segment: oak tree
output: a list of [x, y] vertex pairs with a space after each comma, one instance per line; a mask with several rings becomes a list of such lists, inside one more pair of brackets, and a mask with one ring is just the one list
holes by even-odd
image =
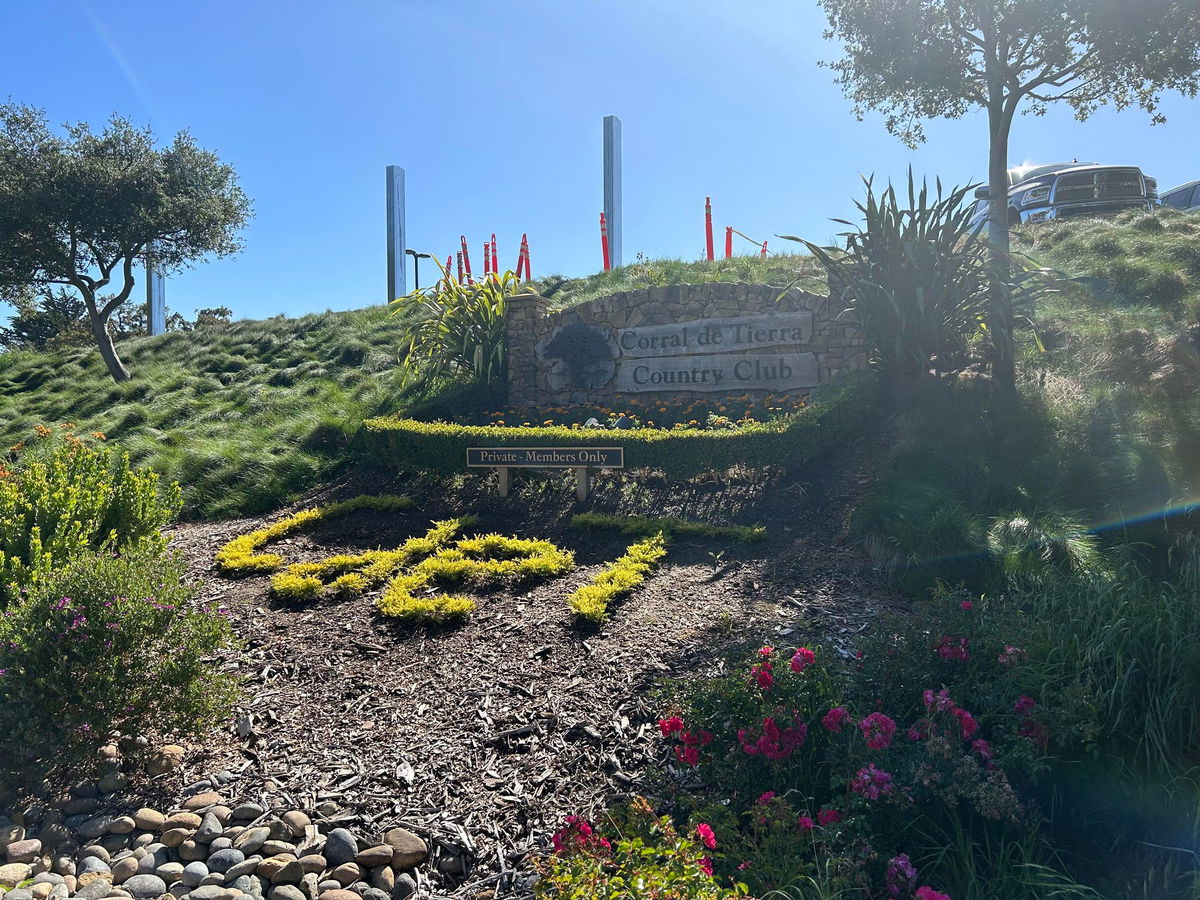
[[61, 135], [50, 128], [43, 110], [11, 103], [0, 104], [0, 300], [19, 296], [31, 288], [40, 292], [61, 284], [76, 291], [86, 308], [89, 328], [113, 379], [122, 382], [130, 377], [113, 344], [110, 323], [115, 313], [131, 298], [136, 283], [135, 268], [152, 251], [155, 266], [167, 274], [212, 255], [224, 257], [241, 249], [239, 233], [251, 214], [250, 202], [239, 186], [234, 169], [197, 145], [187, 132], [179, 132], [170, 145], [156, 148], [153, 132], [115, 114], [98, 134], [84, 123], [67, 126]]

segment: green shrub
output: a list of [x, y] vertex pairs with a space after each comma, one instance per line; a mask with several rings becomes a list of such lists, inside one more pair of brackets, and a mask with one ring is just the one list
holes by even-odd
[[425, 383], [453, 374], [464, 375], [474, 381], [489, 384], [504, 382], [507, 373], [506, 302], [510, 296], [532, 292], [511, 272], [489, 275], [472, 284], [458, 280], [452, 273], [443, 271], [443, 277], [432, 286], [392, 300], [393, 313], [404, 317], [403, 347], [406, 378], [409, 382]]
[[535, 897], [559, 900], [631, 900], [637, 896], [662, 900], [726, 900], [747, 895], [745, 886], [737, 882], [722, 888], [712, 876], [712, 856], [716, 855], [710, 827], [704, 822], [688, 833], [681, 833], [669, 817], [656, 817], [647, 801], [638, 798], [620, 823], [613, 822], [612, 840], [586, 820], [572, 814], [553, 837], [554, 853], [540, 862], [542, 877], [537, 884]]
[[235, 695], [235, 676], [221, 673], [213, 655], [231, 647], [231, 627], [222, 615], [194, 607], [183, 558], [146, 546], [115, 556], [107, 552], [81, 554], [35, 583], [0, 618], [0, 755], [6, 762], [0, 771], [28, 782], [54, 771], [88, 772], [99, 760], [98, 749], [118, 736], [197, 734], [228, 715]]
[[606, 567], [586, 585], [579, 588], [568, 599], [569, 605], [579, 620], [597, 625], [605, 619], [609, 605], [615, 600], [631, 592], [638, 587], [667, 552], [667, 543], [664, 533], [660, 532], [654, 536], [630, 545], [625, 554]]
[[161, 548], [165, 543], [160, 531], [178, 512], [182, 502], [179, 486], [174, 484], [160, 492], [158, 474], [144, 469], [134, 469], [127, 454], [119, 456], [102, 446], [77, 438], [68, 429], [56, 435], [50, 429], [39, 426], [36, 440], [21, 449], [11, 470], [0, 463], [0, 608], [9, 603], [21, 588], [30, 587], [86, 550], [124, 551], [143, 546]]
[[660, 533], [671, 536], [689, 536], [746, 542], [765, 540], [767, 532], [765, 526], [716, 526], [705, 523], [669, 517], [621, 516], [590, 512], [573, 515], [570, 527], [585, 529], [615, 529], [625, 534], [652, 535]]
[[376, 550], [354, 555], [336, 555], [318, 562], [291, 564], [287, 569], [272, 576], [271, 589], [278, 597], [296, 600], [312, 600], [328, 593], [357, 596], [386, 581], [400, 570], [442, 549], [460, 530], [473, 524], [473, 517], [437, 522], [424, 536], [411, 538], [396, 550]]
[[980, 226], [970, 225], [970, 205], [964, 202], [972, 187], [953, 188], [945, 197], [939, 180], [933, 199], [924, 181], [918, 189], [909, 170], [907, 206], [903, 206], [891, 184], [877, 196], [871, 179], [865, 179], [866, 202], [855, 203], [865, 219], [862, 227], [841, 235], [846, 241], [845, 253], [832, 251], [796, 237], [784, 237], [804, 244], [828, 271], [832, 292], [840, 294], [865, 338], [870, 358], [890, 383], [924, 377], [932, 365], [942, 371], [956, 371], [968, 363], [968, 341], [983, 331], [989, 288], [986, 241], [980, 236]]
[[382, 512], [404, 509], [411, 506], [411, 499], [403, 496], [387, 495], [361, 495], [349, 500], [337, 502], [327, 506], [299, 511], [265, 528], [234, 538], [219, 549], [216, 554], [217, 569], [223, 574], [230, 575], [260, 574], [272, 572], [284, 565], [284, 558], [277, 554], [261, 554], [256, 552], [268, 543], [326, 520], [366, 509]]
[[474, 600], [458, 595], [434, 595], [428, 591], [433, 585], [470, 584], [485, 586], [503, 582], [516, 582], [565, 574], [574, 567], [574, 555], [547, 541], [488, 534], [478, 537], [461, 539], [456, 544], [438, 551], [395, 577], [376, 601], [377, 609], [385, 616], [413, 622], [443, 623], [464, 618], [475, 608]]
[[624, 446], [626, 468], [653, 468], [681, 478], [743, 465], [753, 468], [799, 465], [835, 447], [857, 432], [873, 408], [874, 381], [866, 376], [838, 380], [814, 391], [813, 404], [795, 413], [772, 421], [734, 430], [673, 432], [657, 429], [634, 429], [615, 431], [561, 427], [533, 427], [471, 426], [424, 422], [401, 418], [367, 419], [362, 437], [365, 452], [379, 463], [406, 471], [430, 471], [455, 475], [464, 469], [467, 447], [530, 447]]

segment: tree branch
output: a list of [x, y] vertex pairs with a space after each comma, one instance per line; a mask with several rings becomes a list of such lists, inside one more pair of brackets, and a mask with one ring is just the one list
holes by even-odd
[[133, 261], [137, 250], [132, 250], [124, 255], [123, 262], [123, 275], [124, 285], [119, 293], [106, 302], [99, 315], [101, 320], [105, 320], [120, 306], [127, 300], [131, 293], [135, 283], [133, 275]]

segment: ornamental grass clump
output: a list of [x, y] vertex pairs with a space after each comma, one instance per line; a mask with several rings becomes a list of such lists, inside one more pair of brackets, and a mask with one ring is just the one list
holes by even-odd
[[117, 556], [107, 552], [83, 554], [22, 592], [0, 619], [0, 771], [0, 775], [28, 785], [52, 774], [89, 775], [99, 762], [99, 748], [120, 736], [196, 735], [226, 719], [236, 696], [236, 676], [222, 671], [217, 658], [234, 645], [229, 624], [220, 610], [195, 606], [183, 558], [145, 547]]
[[362, 495], [346, 501], [300, 511], [269, 526], [235, 538], [227, 543], [216, 552], [217, 569], [224, 575], [246, 575], [270, 573], [282, 567], [286, 560], [279, 554], [257, 552], [269, 542], [298, 532], [317, 523], [365, 509], [381, 512], [397, 511], [411, 506], [411, 499], [405, 496], [387, 495]]
[[630, 546], [626, 553], [600, 572], [590, 583], [579, 588], [569, 597], [568, 603], [579, 621], [597, 625], [606, 618], [609, 605], [615, 600], [630, 593], [639, 586], [667, 552], [667, 540], [661, 532], [653, 536]]
[[319, 562], [291, 564], [287, 569], [272, 576], [271, 589], [277, 597], [294, 600], [311, 600], [327, 595], [357, 597], [386, 581], [402, 569], [442, 549], [461, 531], [474, 523], [474, 517], [463, 517], [458, 519], [436, 522], [424, 535], [411, 538], [395, 550], [377, 550], [356, 554], [335, 555]]
[[562, 550], [548, 541], [489, 534], [462, 540], [435, 553], [393, 579], [376, 602], [379, 612], [386, 616], [412, 622], [442, 624], [463, 619], [475, 609], [475, 600], [461, 595], [438, 595], [431, 591], [436, 586], [468, 583], [483, 587], [503, 582], [517, 582], [532, 579], [558, 577], [574, 568], [574, 552]]
[[75, 558], [90, 551], [121, 552], [141, 547], [162, 549], [166, 542], [159, 531], [178, 513], [182, 501], [178, 484], [161, 488], [157, 473], [132, 467], [128, 455], [119, 455], [102, 446], [103, 434], [80, 439], [68, 423], [57, 429], [37, 426], [34, 438], [9, 449], [9, 461], [0, 465], [0, 609], [14, 600], [21, 588], [32, 587]]

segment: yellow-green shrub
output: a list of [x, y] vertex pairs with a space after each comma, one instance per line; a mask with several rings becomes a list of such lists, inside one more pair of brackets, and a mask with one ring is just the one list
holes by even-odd
[[741, 542], [752, 542], [766, 539], [767, 531], [764, 526], [716, 526], [705, 523], [671, 517], [620, 516], [590, 512], [574, 515], [571, 520], [571, 527], [615, 529], [627, 534], [651, 535], [660, 533], [671, 536], [680, 535], [726, 539]]
[[410, 621], [439, 623], [463, 618], [474, 609], [474, 600], [461, 596], [415, 594], [437, 584], [457, 584], [467, 582], [484, 585], [507, 581], [554, 577], [570, 571], [574, 565], [574, 554], [546, 541], [490, 534], [460, 540], [454, 546], [439, 550], [390, 582], [375, 605], [383, 615]]
[[653, 468], [675, 477], [691, 477], [708, 471], [724, 471], [739, 464], [755, 468], [798, 465], [834, 447], [865, 426], [874, 403], [874, 385], [868, 378], [850, 377], [815, 388], [812, 404], [795, 413], [736, 429], [708, 431], [643, 428], [618, 431], [551, 426], [533, 427], [471, 426], [386, 417], [366, 420], [361, 438], [365, 451], [376, 460], [404, 471], [429, 471], [454, 474], [464, 470], [467, 447], [605, 447], [617, 445], [624, 447], [626, 469]]
[[575, 591], [568, 599], [569, 605], [579, 619], [591, 623], [599, 623], [605, 618], [609, 604], [616, 599], [629, 593], [642, 583], [647, 575], [667, 552], [667, 538], [661, 533], [631, 545], [623, 556], [614, 561], [587, 584]]
[[[316, 599], [328, 591], [336, 595], [357, 596], [382, 583], [401, 569], [441, 549], [460, 531], [474, 522], [473, 516], [437, 522], [425, 535], [411, 538], [395, 550], [377, 550], [351, 555], [337, 555], [318, 562], [291, 564], [287, 569], [272, 576], [271, 590], [279, 597], [298, 600]], [[327, 584], [326, 580], [332, 576], [338, 576]]]
[[218, 570], [225, 575], [246, 575], [273, 572], [286, 562], [281, 555], [272, 553], [264, 554], [256, 552], [269, 542], [297, 532], [318, 522], [366, 509], [384, 512], [406, 508], [411, 505], [411, 499], [405, 496], [385, 495], [363, 495], [326, 506], [299, 511], [267, 527], [235, 538], [219, 549], [216, 554]]
[[164, 548], [166, 543], [160, 530], [172, 520], [182, 504], [179, 485], [173, 484], [160, 491], [158, 473], [131, 467], [129, 456], [117, 454], [89, 440], [77, 438], [68, 427], [55, 432], [44, 426], [37, 426], [37, 440], [9, 451], [16, 454], [16, 463], [0, 463], [0, 609], [17, 596], [21, 588], [30, 588], [80, 555], [92, 551], [126, 551], [141, 547]]

